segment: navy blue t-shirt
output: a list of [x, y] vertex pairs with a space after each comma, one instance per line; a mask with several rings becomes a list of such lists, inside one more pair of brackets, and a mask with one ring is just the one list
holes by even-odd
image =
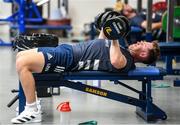
[[73, 71], [82, 70], [97, 70], [101, 71], [118, 72], [127, 72], [131, 69], [134, 69], [135, 67], [134, 63], [133, 58], [129, 52], [129, 51], [125, 49], [122, 47], [120, 48], [127, 60], [127, 62], [126, 66], [122, 69], [117, 69], [114, 67], [113, 66], [110, 61], [110, 53], [109, 53], [111, 42], [107, 40], [101, 39], [96, 39], [94, 40], [80, 43], [72, 46], [73, 50], [74, 64], [75, 64], [71, 70]]

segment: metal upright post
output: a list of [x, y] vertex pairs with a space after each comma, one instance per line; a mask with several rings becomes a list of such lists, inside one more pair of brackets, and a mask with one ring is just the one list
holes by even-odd
[[62, 7], [61, 6], [61, 0], [58, 0], [58, 8]]
[[124, 3], [127, 4], [128, 4], [128, 0], [124, 0]]
[[179, 6], [180, 6], [180, 0], [176, 0], [176, 5]]
[[168, 4], [166, 5], [168, 5], [167, 10], [167, 31], [166, 40], [167, 42], [172, 41], [173, 41], [173, 30], [174, 20], [173, 22], [174, 18], [174, 0], [168, 0]]
[[142, 0], [136, 0], [138, 1], [137, 4], [137, 11], [139, 14], [142, 10]]
[[152, 41], [152, 0], [148, 0], [147, 5], [147, 14], [146, 18], [147, 16], [147, 21], [146, 34], [146, 40], [148, 41]]
[[68, 10], [69, 12], [68, 7], [69, 3], [68, 0], [66, 0], [66, 11], [68, 15]]
[[[168, 4], [166, 5], [168, 5], [167, 10], [167, 23], [166, 38], [166, 42], [172, 42], [173, 40], [173, 32], [174, 18], [174, 0], [168, 0]], [[173, 57], [171, 56], [167, 56], [166, 59], [166, 68], [167, 72], [171, 74], [173, 72], [172, 67], [173, 69], [172, 64]]]
[[51, 7], [50, 2], [49, 0], [48, 3], [47, 7], [48, 15], [48, 20], [50, 17], [50, 13], [51, 9], [50, 5]]
[[20, 33], [24, 33], [25, 31], [25, 14], [24, 10], [25, 12], [25, 7], [27, 3], [26, 2], [28, 1], [24, 0], [20, 0], [20, 2], [19, 6], [20, 4], [19, 9], [18, 22], [19, 27], [19, 31]]

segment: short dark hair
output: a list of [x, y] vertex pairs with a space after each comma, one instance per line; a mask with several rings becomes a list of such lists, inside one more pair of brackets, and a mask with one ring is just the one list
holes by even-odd
[[142, 61], [143, 63], [148, 64], [152, 64], [159, 59], [160, 55], [160, 48], [158, 44], [158, 41], [152, 41], [153, 45], [153, 48], [149, 50], [149, 54], [147, 58], [145, 59], [147, 60]]

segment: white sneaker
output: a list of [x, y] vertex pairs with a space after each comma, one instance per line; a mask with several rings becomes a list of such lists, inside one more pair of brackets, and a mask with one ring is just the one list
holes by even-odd
[[41, 102], [41, 100], [37, 100], [36, 102], [38, 110], [38, 112], [39, 110], [41, 114], [42, 113]]
[[34, 123], [41, 122], [42, 121], [41, 116], [41, 112], [39, 110], [36, 112], [32, 110], [28, 109], [25, 107], [25, 110], [21, 113], [20, 114], [20, 115], [12, 119], [11, 121], [13, 124], [17, 124], [30, 123]]
[[[41, 101], [42, 100], [38, 100], [36, 101], [38, 110], [38, 112], [39, 110], [42, 115]], [[16, 107], [16, 116], [20, 115], [19, 114], [19, 107]]]

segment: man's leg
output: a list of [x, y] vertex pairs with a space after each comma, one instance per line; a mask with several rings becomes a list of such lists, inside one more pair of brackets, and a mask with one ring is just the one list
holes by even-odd
[[[29, 103], [35, 102], [35, 82], [33, 77], [32, 72], [36, 73], [40, 73], [42, 70], [44, 66], [44, 57], [42, 53], [40, 52], [38, 52], [33, 49], [31, 50], [25, 51], [23, 52], [22, 50], [23, 55], [19, 56], [16, 61], [16, 67], [19, 77], [20, 80], [26, 97], [26, 102]], [[21, 53], [22, 52], [18, 53], [21, 54]]]
[[45, 60], [44, 61], [44, 56], [41, 52], [37, 52], [36, 49], [32, 49], [32, 50], [23, 51], [18, 53], [16, 63], [16, 68], [19, 76], [20, 82], [21, 80], [22, 88], [23, 88], [26, 99], [26, 107], [24, 113], [25, 111], [24, 115], [25, 113], [27, 115], [23, 116], [23, 113], [19, 115], [19, 116], [13, 119], [12, 120], [13, 123], [21, 123], [30, 122], [34, 120], [34, 122], [38, 122], [42, 120], [40, 119], [39, 119], [35, 121], [34, 119], [39, 115], [37, 109], [36, 101], [35, 88], [35, 82], [34, 78], [32, 74], [32, 72], [36, 73], [40, 73], [42, 70], [44, 66]]

